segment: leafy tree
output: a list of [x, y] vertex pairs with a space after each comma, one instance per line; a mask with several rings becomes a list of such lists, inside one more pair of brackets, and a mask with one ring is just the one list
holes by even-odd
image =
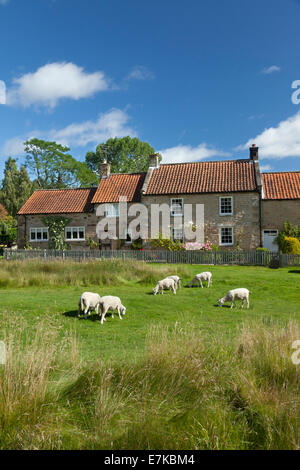
[[149, 143], [140, 141], [138, 138], [132, 138], [128, 136], [121, 138], [111, 138], [106, 141], [106, 143], [100, 143], [96, 148], [96, 152], [88, 152], [86, 155], [86, 163], [91, 170], [99, 175], [99, 165], [105, 158], [111, 165], [111, 173], [124, 173], [143, 172], [147, 171], [149, 164], [149, 155], [155, 153], [154, 148]]
[[70, 149], [55, 142], [40, 140], [35, 138], [25, 142], [26, 160], [26, 165], [29, 170], [34, 176], [39, 188], [59, 188], [83, 186], [89, 186], [97, 182], [97, 178], [84, 162], [80, 162], [75, 159], [68, 153]]
[[17, 221], [12, 216], [8, 216], [3, 219], [0, 220], [0, 244], [10, 247], [16, 242], [17, 236]]
[[24, 166], [21, 166], [19, 170], [15, 159], [9, 157], [5, 163], [4, 178], [2, 182], [2, 186], [0, 194], [0, 198], [1, 202], [11, 216], [15, 217], [18, 211], [27, 200], [32, 193], [34, 189], [33, 185]]

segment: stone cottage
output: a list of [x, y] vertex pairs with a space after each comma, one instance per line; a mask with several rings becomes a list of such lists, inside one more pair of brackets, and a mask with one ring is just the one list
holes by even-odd
[[[89, 243], [92, 239], [101, 249], [130, 248], [132, 241], [129, 225], [133, 219], [131, 208], [137, 203], [142, 203], [148, 210], [146, 223], [151, 227], [151, 205], [156, 204], [168, 204], [170, 219], [170, 235], [172, 239], [184, 241], [184, 229], [178, 222], [183, 217], [185, 204], [192, 204], [193, 211], [197, 204], [204, 205], [205, 238], [224, 249], [239, 247], [246, 250], [255, 249], [260, 246], [269, 245], [271, 235], [280, 229], [285, 220], [300, 224], [299, 216], [300, 200], [300, 172], [260, 174], [258, 148], [253, 144], [248, 159], [240, 159], [220, 161], [204, 161], [192, 163], [161, 164], [157, 155], [150, 155], [148, 173], [120, 174], [110, 174], [110, 164], [104, 161], [100, 166], [101, 177], [97, 188], [76, 189], [40, 190], [34, 192], [18, 213], [18, 247], [22, 248], [27, 240], [35, 248], [47, 248], [49, 241], [48, 229], [43, 222], [42, 217], [58, 215], [68, 217], [70, 221], [65, 230], [65, 239], [72, 249], [89, 249]], [[118, 227], [116, 233], [111, 233], [109, 228], [100, 227], [104, 218], [115, 220], [120, 218], [120, 201], [123, 197], [127, 202], [127, 226]], [[142, 237], [145, 244], [152, 237], [149, 231]]]

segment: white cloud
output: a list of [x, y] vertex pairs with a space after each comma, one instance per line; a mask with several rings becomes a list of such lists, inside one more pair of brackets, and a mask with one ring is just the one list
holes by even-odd
[[275, 127], [271, 127], [265, 130], [260, 134], [253, 138], [249, 139], [247, 143], [238, 147], [239, 150], [248, 148], [254, 143], [260, 147], [260, 156], [266, 158], [275, 158], [296, 157], [300, 157], [300, 110], [298, 113], [281, 122]]
[[128, 125], [129, 117], [127, 113], [119, 109], [112, 109], [106, 113], [100, 114], [97, 120], [71, 124], [59, 130], [53, 129], [49, 131], [42, 131], [38, 130], [32, 131], [28, 135], [14, 137], [6, 141], [0, 152], [2, 156], [18, 156], [24, 154], [24, 142], [34, 137], [47, 140], [55, 141], [63, 145], [71, 147], [83, 147], [89, 144], [97, 144], [113, 137], [123, 137], [128, 135], [132, 137], [137, 135], [134, 129]]
[[148, 69], [144, 66], [135, 66], [128, 75], [127, 74], [126, 80], [145, 80], [154, 79], [155, 77], [153, 73]]
[[84, 146], [88, 144], [97, 144], [110, 138], [117, 137], [123, 137], [129, 135], [133, 137], [137, 135], [135, 131], [128, 125], [129, 117], [127, 113], [119, 109], [113, 109], [105, 113], [100, 114], [96, 121], [86, 121], [79, 123], [73, 123], [62, 129], [58, 130], [51, 130], [48, 137], [68, 146]]
[[21, 137], [13, 137], [15, 138], [8, 139], [5, 143], [1, 150], [1, 156], [5, 156], [6, 157], [10, 156], [13, 157], [18, 156], [24, 154], [24, 143], [26, 139], [22, 139]]
[[0, 0], [0, 5], [6, 5], [9, 1], [10, 0]]
[[196, 147], [194, 147], [187, 145], [179, 145], [175, 147], [164, 149], [159, 151], [163, 158], [162, 163], [173, 163], [190, 162], [194, 162], [208, 158], [218, 156], [229, 156], [229, 154], [209, 146], [204, 142]]
[[6, 103], [6, 86], [4, 81], [0, 80], [0, 105], [5, 105]]
[[266, 67], [260, 72], [263, 74], [270, 74], [275, 72], [279, 72], [281, 69], [280, 67], [276, 65], [271, 65], [273, 66]]
[[269, 171], [273, 169], [274, 168], [270, 165], [266, 164], [267, 165], [260, 165], [260, 170], [263, 171]]
[[89, 97], [100, 91], [106, 91], [109, 87], [109, 82], [103, 72], [86, 73], [82, 68], [73, 63], [59, 62], [43, 65], [38, 70], [33, 73], [29, 73], [13, 80], [14, 86], [8, 91], [7, 100], [9, 104], [20, 104], [25, 107], [33, 105], [46, 106], [51, 108], [55, 107], [60, 100], [67, 98], [77, 100], [83, 98]]

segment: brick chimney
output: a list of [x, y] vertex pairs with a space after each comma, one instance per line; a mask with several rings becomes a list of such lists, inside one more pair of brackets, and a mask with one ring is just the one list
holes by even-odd
[[99, 171], [101, 178], [108, 178], [110, 175], [110, 162], [109, 164], [105, 158], [100, 164], [99, 167]]
[[251, 144], [253, 145], [249, 148], [250, 152], [250, 160], [254, 161], [258, 161], [258, 148], [255, 144]]
[[149, 168], [158, 168], [159, 166], [159, 155], [157, 154], [151, 154], [153, 155], [149, 155]]

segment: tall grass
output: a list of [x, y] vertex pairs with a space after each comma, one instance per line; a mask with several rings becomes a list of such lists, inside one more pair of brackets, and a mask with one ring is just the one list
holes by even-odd
[[[67, 261], [63, 261], [59, 260], [55, 261], [31, 260], [21, 261], [2, 261], [0, 265], [0, 288], [36, 286], [38, 287], [57, 286], [80, 286], [97, 285], [101, 286], [118, 285], [125, 285], [131, 281], [135, 281], [141, 284], [155, 284], [158, 278], [163, 278], [170, 274], [170, 267], [166, 265], [150, 265], [141, 261], [128, 260], [125, 264], [123, 260], [117, 260], [93, 261], [89, 260], [85, 262]], [[173, 272], [182, 276], [189, 276], [190, 272], [187, 266], [175, 267], [174, 265]]]
[[59, 332], [59, 323], [54, 320], [46, 319], [37, 324], [35, 331], [29, 336], [24, 318], [13, 319], [12, 315], [7, 320], [5, 339], [7, 346], [7, 363], [0, 371], [0, 448], [28, 449], [202, 449], [300, 449], [299, 421], [300, 417], [300, 369], [291, 362], [291, 343], [300, 337], [298, 326], [291, 321], [285, 328], [278, 325], [245, 324], [232, 343], [221, 336], [210, 340], [191, 324], [183, 326], [177, 323], [171, 327], [151, 327], [142, 359], [132, 363], [112, 362], [106, 365], [100, 360], [84, 365], [80, 359], [80, 346], [72, 333], [61, 339]]

